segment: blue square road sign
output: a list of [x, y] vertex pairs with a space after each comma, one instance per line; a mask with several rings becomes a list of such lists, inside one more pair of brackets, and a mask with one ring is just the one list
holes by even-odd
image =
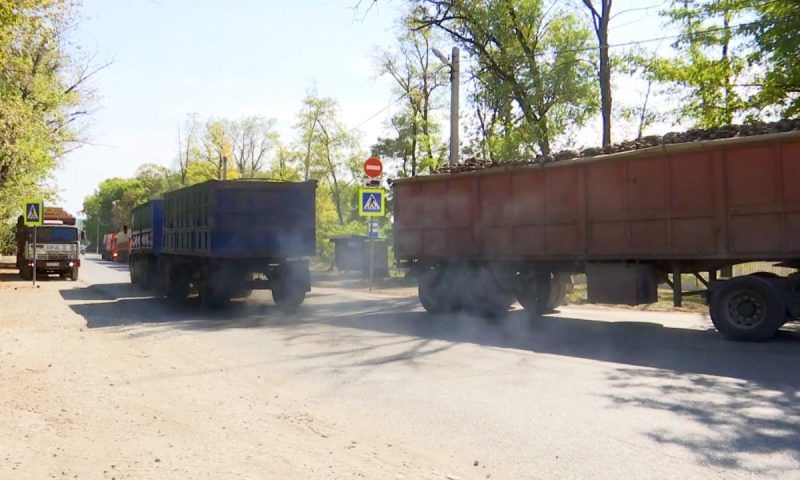
[[385, 191], [381, 188], [364, 188], [359, 190], [359, 215], [367, 217], [379, 217], [385, 215]]
[[27, 200], [24, 205], [24, 224], [27, 226], [39, 226], [43, 224], [43, 200]]

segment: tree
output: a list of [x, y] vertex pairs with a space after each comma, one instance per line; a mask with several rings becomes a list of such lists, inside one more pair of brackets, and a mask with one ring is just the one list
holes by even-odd
[[143, 164], [137, 170], [134, 178], [122, 178], [116, 177], [105, 180], [99, 184], [93, 193], [84, 199], [83, 210], [87, 217], [83, 227], [91, 239], [98, 231], [102, 234], [119, 231], [124, 224], [130, 226], [131, 212], [137, 206], [159, 197], [164, 193], [178, 186], [179, 174], [169, 168], [154, 164]]
[[[749, 36], [751, 45], [755, 50], [749, 59], [761, 68], [763, 73], [754, 86], [759, 89], [752, 99], [753, 105], [759, 112], [774, 105], [779, 115], [794, 116], [800, 114], [800, 34], [800, 3], [795, 0], [772, 0], [753, 4], [751, 11], [758, 20], [747, 24], [738, 30], [743, 34]], [[740, 0], [740, 3], [748, 3]]]
[[600, 92], [602, 124], [602, 146], [607, 148], [611, 143], [612, 101], [611, 68], [608, 36], [611, 13], [612, 0], [581, 0], [590, 13], [592, 23], [598, 42], [598, 65], [597, 74]]
[[546, 12], [541, 0], [412, 0], [416, 7], [412, 13], [411, 24], [420, 29], [435, 27], [445, 32], [464, 47], [473, 57], [476, 67], [473, 73], [479, 92], [475, 99], [484, 99], [491, 108], [514, 117], [507, 122], [512, 128], [504, 133], [508, 136], [526, 139], [521, 148], [529, 149], [530, 142], [535, 144], [545, 159], [551, 154], [551, 140], [571, 126], [581, 126], [597, 109], [597, 97], [592, 80], [592, 59], [589, 53], [589, 31], [573, 14], [555, 6]]
[[300, 147], [303, 151], [302, 166], [304, 180], [315, 178], [323, 180], [329, 189], [339, 224], [344, 225], [347, 221], [345, 201], [345, 192], [352, 179], [352, 169], [348, 166], [359, 145], [355, 136], [347, 130], [338, 118], [338, 106], [334, 99], [327, 97], [321, 97], [311, 90], [303, 100], [303, 105], [299, 113], [296, 128], [301, 142]]
[[232, 179], [238, 177], [238, 173], [233, 162], [234, 156], [234, 141], [232, 137], [234, 130], [233, 123], [226, 119], [209, 119], [206, 123], [204, 132], [200, 140], [201, 146], [198, 155], [199, 159], [213, 166], [216, 179], [223, 180]]
[[679, 26], [681, 34], [673, 44], [677, 56], [650, 60], [648, 67], [659, 81], [673, 85], [675, 92], [683, 96], [681, 104], [677, 109], [678, 118], [691, 118], [701, 127], [710, 127], [731, 124], [736, 116], [747, 110], [748, 106], [741, 90], [736, 88], [746, 73], [745, 53], [742, 46], [737, 47], [733, 42], [736, 31], [734, 22], [742, 13], [739, 0], [673, 0], [670, 8], [662, 12], [670, 24]]
[[0, 83], [0, 222], [7, 222], [16, 215], [24, 197], [50, 197], [53, 191], [45, 185], [50, 175], [66, 153], [80, 144], [80, 121], [88, 112], [88, 103], [92, 93], [86, 84], [102, 67], [94, 67], [92, 58], [83, 58], [67, 55], [65, 45], [68, 32], [74, 22], [75, 10], [73, 3], [66, 0], [27, 0], [20, 2], [4, 2], [0, 9]]
[[257, 116], [251, 116], [231, 123], [232, 128], [231, 135], [233, 143], [232, 149], [233, 161], [241, 177], [254, 178], [268, 163], [270, 153], [276, 150], [280, 136], [274, 130], [275, 120]]
[[440, 163], [443, 158], [434, 156], [434, 151], [439, 151], [436, 123], [432, 121], [431, 114], [437, 104], [437, 91], [448, 84], [443, 64], [432, 56], [432, 32], [428, 30], [416, 30], [412, 28], [405, 31], [398, 38], [398, 47], [396, 52], [386, 50], [382, 51], [377, 59], [379, 74], [390, 76], [395, 82], [395, 91], [403, 100], [406, 107], [402, 114], [393, 118], [392, 123], [398, 135], [395, 147], [404, 142], [408, 147], [402, 152], [395, 150], [394, 154], [401, 154], [405, 166], [410, 166], [410, 176], [416, 176], [421, 155], [424, 162], [431, 165]]
[[396, 159], [401, 161], [401, 170], [397, 173], [404, 177], [413, 176], [417, 174], [417, 138], [413, 126], [412, 115], [406, 110], [393, 116], [390, 121], [391, 125], [395, 132], [395, 135], [391, 137], [379, 137], [376, 142], [371, 148], [371, 155], [380, 157], [384, 159]]
[[196, 112], [188, 115], [182, 132], [180, 125], [178, 128], [177, 141], [178, 139], [177, 156], [177, 161], [181, 185], [187, 185], [187, 177], [190, 165], [194, 159], [198, 157], [198, 134], [200, 127], [199, 115]]

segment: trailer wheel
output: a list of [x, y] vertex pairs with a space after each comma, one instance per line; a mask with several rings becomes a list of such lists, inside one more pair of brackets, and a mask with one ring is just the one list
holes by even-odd
[[221, 308], [230, 303], [231, 297], [229, 292], [222, 290], [217, 290], [205, 287], [200, 289], [200, 299], [204, 306], [208, 308], [215, 309]]
[[490, 320], [498, 319], [506, 314], [516, 298], [514, 295], [507, 292], [501, 286], [492, 270], [487, 267], [479, 267], [472, 277], [473, 282], [467, 306], [470, 311]]
[[158, 287], [157, 276], [157, 265], [154, 260], [147, 258], [139, 262], [139, 279], [141, 287], [148, 290], [153, 289]]
[[23, 280], [28, 281], [32, 280], [33, 276], [33, 270], [31, 266], [26, 263], [28, 262], [23, 262], [21, 267], [20, 268], [20, 275]]
[[130, 282], [135, 285], [139, 285], [141, 280], [141, 274], [139, 271], [139, 263], [137, 258], [132, 258], [129, 264]]
[[185, 299], [189, 294], [191, 279], [191, 271], [186, 267], [178, 265], [175, 265], [170, 268], [167, 282], [165, 286], [167, 298], [174, 299]]
[[525, 274], [518, 275], [517, 280], [517, 299], [527, 312], [533, 315], [540, 315], [550, 311], [549, 307], [552, 302], [551, 296], [553, 283], [552, 278], [550, 273], [540, 273], [531, 275]]
[[442, 287], [442, 272], [437, 268], [429, 269], [418, 276], [418, 294], [420, 302], [425, 310], [430, 313], [445, 313], [448, 309], [446, 295]]
[[736, 278], [725, 281], [718, 288], [713, 297], [710, 308], [710, 314], [713, 324], [720, 333], [729, 339], [743, 341], [763, 341], [772, 337], [782, 325], [786, 317], [785, 309], [781, 295], [762, 278], [750, 275]]
[[553, 310], [566, 303], [566, 296], [574, 287], [572, 277], [567, 273], [554, 273], [550, 280], [550, 292], [545, 307], [548, 312]]
[[272, 288], [271, 292], [273, 300], [277, 307], [287, 313], [291, 313], [297, 310], [304, 300], [306, 292], [299, 288], [288, 285], [277, 285]]

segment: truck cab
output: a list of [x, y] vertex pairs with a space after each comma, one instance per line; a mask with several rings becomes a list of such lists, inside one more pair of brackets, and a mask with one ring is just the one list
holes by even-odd
[[[36, 268], [36, 272], [43, 275], [58, 274], [63, 278], [69, 278], [74, 281], [78, 279], [80, 264], [80, 257], [81, 233], [77, 226], [51, 223], [45, 221], [44, 225], [37, 227], [28, 227], [18, 228], [17, 234], [18, 240], [17, 263], [22, 279], [29, 280], [33, 277], [33, 269]], [[36, 245], [35, 266], [34, 263], [34, 233]]]

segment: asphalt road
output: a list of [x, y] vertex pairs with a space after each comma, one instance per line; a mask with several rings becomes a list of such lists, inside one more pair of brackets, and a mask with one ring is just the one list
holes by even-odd
[[344, 425], [356, 414], [359, 421], [392, 433], [398, 443], [450, 452], [454, 463], [477, 462], [474, 478], [681, 478], [800, 478], [800, 330], [788, 328], [768, 343], [749, 344], [726, 341], [712, 330], [709, 320], [699, 315], [616, 310], [564, 308], [560, 313], [532, 321], [516, 310], [497, 326], [469, 316], [431, 316], [424, 313], [415, 298], [379, 296], [347, 289], [315, 288], [297, 315], [285, 316], [274, 308], [268, 292], [259, 292], [221, 312], [206, 312], [193, 300], [178, 304], [155, 298], [128, 283], [127, 267], [88, 260], [82, 270], [81, 287], [60, 292], [73, 310], [85, 318], [88, 328], [122, 331], [129, 335], [178, 335], [195, 337], [202, 346], [195, 355], [204, 356], [203, 348], [237, 355], [243, 368], [262, 370], [299, 384], [314, 400], [332, 406]]

